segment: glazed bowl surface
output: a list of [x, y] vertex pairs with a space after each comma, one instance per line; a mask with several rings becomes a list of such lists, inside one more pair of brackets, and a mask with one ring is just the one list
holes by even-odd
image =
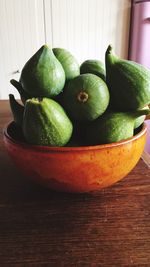
[[144, 148], [146, 140], [146, 134], [147, 128], [145, 123], [141, 126], [139, 130], [132, 138], [119, 142], [108, 144], [92, 146], [72, 147], [51, 147], [30, 145], [26, 143], [18, 133], [14, 122], [10, 122], [4, 130], [4, 142], [7, 151], [17, 168], [19, 168], [22, 173], [30, 177], [39, 183], [54, 190], [66, 192], [86, 192], [98, 190], [112, 185], [126, 176], [135, 166], [139, 160]]

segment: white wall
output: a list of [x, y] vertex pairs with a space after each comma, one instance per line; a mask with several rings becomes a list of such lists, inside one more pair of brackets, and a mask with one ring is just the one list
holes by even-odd
[[44, 27], [43, 1], [39, 0], [0, 0], [0, 98], [3, 99], [8, 98], [8, 94], [11, 93], [15, 94], [17, 98], [19, 95], [13, 87], [9, 84], [10, 78], [19, 79], [20, 74], [15, 72], [21, 71], [23, 65], [34, 52], [45, 42]]
[[[130, 10], [131, 0], [62, 0], [45, 0], [45, 7], [46, 29], [46, 41], [56, 47], [60, 46], [68, 49], [74, 53], [80, 62], [88, 58], [98, 58], [104, 61], [104, 56], [107, 46], [111, 43], [114, 47], [116, 51], [120, 56], [125, 57], [127, 56], [128, 44], [128, 40], [130, 16]], [[52, 14], [52, 17], [49, 15]], [[52, 32], [52, 35], [49, 33]]]
[[62, 47], [67, 49], [74, 54], [80, 63], [86, 59], [92, 58], [96, 58], [104, 61], [104, 57], [107, 46], [111, 43], [114, 47], [117, 54], [123, 58], [127, 58], [130, 14], [130, 0], [46, 0], [0, 0], [0, 75], [1, 79], [0, 94], [0, 99], [8, 98], [8, 93], [14, 93], [17, 98], [18, 95], [13, 87], [9, 85], [9, 80], [13, 78], [18, 80], [20, 75], [15, 73], [18, 69], [20, 72], [24, 64], [33, 53], [44, 43], [48, 43], [53, 47]]

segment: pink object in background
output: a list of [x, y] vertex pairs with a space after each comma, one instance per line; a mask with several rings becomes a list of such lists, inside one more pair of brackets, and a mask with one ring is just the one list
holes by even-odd
[[148, 68], [150, 68], [150, 1], [133, 1], [132, 13], [131, 18], [131, 23], [130, 40], [129, 55], [129, 59], [137, 62], [143, 65]]
[[147, 133], [146, 142], [144, 150], [150, 154], [150, 120], [145, 120], [145, 122], [147, 126]]

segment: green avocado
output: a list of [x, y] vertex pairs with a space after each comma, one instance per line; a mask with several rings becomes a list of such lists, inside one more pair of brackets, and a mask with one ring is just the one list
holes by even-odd
[[65, 71], [66, 81], [68, 81], [74, 78], [80, 74], [80, 70], [79, 65], [77, 61], [73, 55], [67, 50], [62, 48], [53, 48], [53, 52], [56, 57], [63, 67], [64, 71]]
[[93, 74], [82, 74], [75, 78], [70, 81], [66, 87], [64, 91], [63, 100], [63, 105], [64, 107], [73, 119], [79, 121], [90, 121], [94, 120], [102, 114], [103, 114], [105, 110], [106, 110], [109, 103], [109, 92], [106, 84], [102, 79], [97, 76]]
[[96, 120], [89, 125], [88, 126], [86, 133], [86, 139], [88, 144], [93, 145], [104, 144], [116, 142], [120, 141], [125, 140], [132, 137], [134, 133], [134, 127], [135, 119], [141, 115], [145, 115], [150, 113], [150, 109], [146, 109], [144, 110], [140, 110], [133, 112], [107, 112], [101, 116]]
[[18, 126], [22, 127], [23, 119], [24, 107], [18, 103], [15, 99], [13, 94], [9, 94], [9, 101], [13, 117], [15, 122]]
[[91, 73], [96, 75], [103, 79], [105, 82], [106, 77], [104, 64], [99, 60], [87, 60], [83, 62], [80, 67], [80, 73], [82, 74], [87, 73]]
[[111, 46], [109, 45], [105, 55], [106, 67], [106, 82], [108, 86], [110, 93], [111, 104], [114, 109], [120, 111], [128, 111], [140, 109], [149, 104], [150, 102], [150, 71], [143, 66], [139, 64], [132, 61], [126, 60], [121, 59], [114, 54]]
[[71, 137], [73, 129], [73, 125], [62, 107], [58, 103], [51, 99], [45, 98], [33, 98], [26, 101], [24, 114], [23, 121], [23, 133], [25, 138], [28, 143], [36, 145], [51, 146], [63, 146], [67, 144]]
[[53, 52], [47, 45], [43, 45], [27, 62], [23, 68], [21, 74], [20, 78], [20, 82], [24, 91], [30, 96], [35, 97], [46, 97], [50, 98], [55, 96], [59, 94], [63, 89], [65, 82], [65, 75], [64, 70], [60, 62], [58, 61]]

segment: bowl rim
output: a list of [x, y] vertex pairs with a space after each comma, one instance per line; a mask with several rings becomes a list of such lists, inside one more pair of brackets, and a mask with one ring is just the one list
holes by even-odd
[[20, 146], [29, 150], [41, 151], [50, 152], [61, 151], [59, 152], [80, 151], [98, 150], [106, 148], [111, 148], [122, 145], [127, 144], [138, 139], [142, 136], [147, 132], [147, 126], [145, 122], [142, 125], [142, 129], [136, 134], [132, 137], [118, 142], [116, 142], [105, 144], [104, 144], [89, 146], [71, 147], [73, 146], [65, 147], [52, 146], [54, 147], [48, 146], [33, 145], [23, 142], [19, 141], [15, 139], [8, 133], [8, 129], [14, 121], [9, 121], [11, 122], [7, 123], [3, 130], [3, 133], [4, 139], [8, 140], [9, 142], [14, 144], [20, 147]]

